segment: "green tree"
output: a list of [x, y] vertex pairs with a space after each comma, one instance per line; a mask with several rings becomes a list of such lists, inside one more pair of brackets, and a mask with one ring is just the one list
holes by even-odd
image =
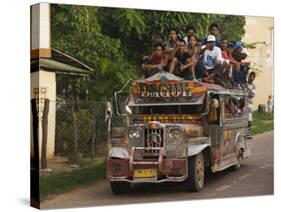
[[200, 38], [204, 38], [208, 33], [208, 27], [212, 22], [216, 22], [221, 26], [222, 36], [226, 36], [231, 40], [240, 40], [244, 33], [244, 28], [245, 20], [244, 16], [219, 15], [217, 14], [189, 13], [185, 12], [165, 11], [128, 9], [102, 8], [99, 12], [99, 18], [103, 33], [121, 40], [121, 45], [123, 48], [124, 54], [126, 59], [132, 62], [137, 63], [140, 59], [142, 55], [150, 53], [152, 49], [152, 39], [155, 34], [162, 33], [167, 39], [167, 30], [171, 27], [175, 27], [183, 37], [185, 34], [185, 27], [188, 25], [193, 25], [197, 30], [197, 36]]
[[96, 14], [99, 8], [94, 7], [82, 6], [60, 5], [52, 5], [51, 12], [52, 10], [52, 31], [52, 47], [56, 48], [61, 49], [67, 53], [76, 57], [82, 61], [85, 62], [95, 68], [97, 66], [96, 62], [98, 58], [103, 57], [114, 59], [122, 57], [122, 53], [119, 39], [112, 38], [108, 36], [101, 33], [101, 28], [96, 18]]
[[[75, 80], [64, 77], [62, 79], [58, 79], [58, 82], [64, 84], [72, 84], [75, 90], [83, 94], [86, 88], [89, 90], [90, 97], [93, 99], [107, 99], [111, 96], [117, 87], [121, 87], [124, 82], [125, 81], [132, 77], [136, 78], [135, 73], [131, 67], [134, 66], [122, 60], [123, 56], [120, 39], [118, 38], [111, 37], [102, 33], [100, 25], [97, 18], [97, 14], [100, 8], [95, 7], [62, 5], [52, 5], [51, 9], [52, 13], [52, 47], [59, 49], [75, 57], [93, 67], [94, 71], [90, 81], [86, 82], [80, 79], [75, 79]], [[100, 92], [101, 88], [107, 92]], [[108, 65], [104, 66], [106, 60]], [[110, 84], [114, 84], [116, 86], [111, 86]], [[99, 82], [103, 83], [102, 86]], [[124, 69], [120, 69], [122, 66]], [[99, 84], [100, 87], [96, 86]]]
[[76, 80], [76, 90], [80, 90], [88, 89], [90, 93], [91, 98], [98, 100], [107, 99], [129, 79], [139, 77], [141, 72], [139, 66], [140, 60], [143, 55], [151, 54], [152, 48], [152, 39], [155, 34], [161, 33], [167, 38], [167, 29], [171, 27], [177, 28], [179, 33], [183, 36], [185, 27], [190, 24], [196, 26], [198, 38], [204, 38], [208, 33], [208, 26], [213, 22], [218, 23], [221, 27], [221, 36], [227, 36], [229, 40], [240, 40], [244, 33], [245, 17], [241, 16], [195, 13], [151, 10], [126, 9], [86, 6], [58, 5], [53, 4], [51, 8], [52, 14], [52, 47], [59, 49], [75, 57], [93, 67], [94, 71], [89, 82]]

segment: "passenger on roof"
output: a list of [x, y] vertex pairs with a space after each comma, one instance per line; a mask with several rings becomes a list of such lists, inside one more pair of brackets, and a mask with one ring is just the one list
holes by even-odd
[[223, 71], [224, 78], [226, 85], [228, 88], [232, 88], [234, 85], [232, 74], [233, 70], [234, 71], [238, 72], [240, 67], [240, 63], [234, 59], [231, 55], [233, 48], [233, 44], [229, 42], [228, 41], [225, 37], [221, 41], [221, 46], [222, 56], [224, 60], [223, 62], [224, 72]]
[[202, 79], [203, 82], [211, 83], [215, 83], [222, 84], [224, 87], [224, 83], [221, 80], [223, 69], [223, 64], [222, 66], [223, 60], [221, 52], [221, 49], [216, 46], [215, 45], [216, 39], [214, 35], [209, 35], [207, 38], [207, 47], [198, 63], [196, 67], [196, 71], [197, 79]]
[[163, 35], [159, 33], [160, 34], [155, 34], [152, 39], [152, 42], [153, 46], [156, 44], [162, 43], [160, 44], [164, 45], [164, 40]]
[[168, 59], [168, 61], [167, 61], [169, 66], [175, 55], [176, 49], [177, 40], [179, 39], [177, 32], [178, 31], [174, 28], [169, 28], [168, 31], [169, 35], [169, 39], [166, 41], [165, 41], [163, 45], [164, 45], [164, 52], [166, 55]]
[[170, 28], [168, 31], [169, 35], [169, 39], [168, 40], [164, 42], [164, 49], [165, 47], [164, 51], [167, 53], [171, 53], [170, 52], [174, 51], [175, 47], [176, 49], [177, 38], [178, 40], [177, 30], [174, 28]]
[[196, 80], [195, 72], [195, 68], [200, 58], [200, 55], [201, 47], [197, 45], [198, 39], [195, 34], [190, 34], [188, 38], [188, 44], [186, 48], [186, 51], [190, 57], [190, 59], [188, 59], [188, 63], [190, 66], [190, 70], [192, 75], [191, 78], [189, 78], [187, 79]]
[[191, 35], [195, 35], [196, 31], [195, 27], [191, 25], [188, 25], [185, 30], [186, 35], [183, 39], [185, 42], [187, 47], [188, 43], [188, 37]]
[[233, 49], [234, 51], [234, 46], [233, 42], [228, 42], [227, 49], [228, 56], [229, 56], [231, 60], [230, 60], [234, 65], [233, 64], [233, 69], [230, 69], [229, 77], [233, 80], [233, 71], [237, 71], [237, 73], [240, 69], [240, 62], [235, 59], [232, 55]]
[[249, 53], [247, 49], [246, 48], [242, 46], [241, 42], [236, 42], [235, 45], [234, 49], [232, 53], [232, 57], [237, 61], [241, 63], [240, 64], [239, 71], [233, 73], [235, 83], [237, 83], [238, 87], [242, 87], [246, 84], [246, 80], [249, 69], [250, 64], [249, 60], [247, 63], [245, 60], [247, 57]]
[[165, 70], [163, 69], [167, 64], [167, 58], [163, 52], [163, 47], [161, 43], [157, 43], [154, 47], [154, 52], [149, 56], [144, 56], [143, 58], [143, 62], [141, 66], [141, 67], [144, 72], [144, 77], [146, 78], [151, 76], [159, 72]]
[[[215, 36], [216, 39], [215, 44], [216, 47], [220, 47], [221, 43], [220, 45], [220, 28], [218, 24], [216, 23], [212, 23], [211, 25], [210, 23], [209, 30], [209, 35], [211, 35]], [[203, 38], [202, 47], [202, 53], [206, 48], [207, 46], [206, 45], [208, 41], [207, 42], [207, 38], [205, 38], [204, 40]]]
[[231, 54], [232, 54], [233, 50], [233, 44], [229, 42], [225, 37], [221, 42], [221, 46], [222, 56], [224, 60], [224, 65], [228, 65], [227, 67], [233, 66], [233, 68], [236, 72], [237, 70], [238, 72], [239, 68], [240, 63], [233, 58]]
[[169, 72], [181, 77], [182, 77], [186, 80], [191, 80], [195, 79], [195, 65], [197, 64], [198, 52], [199, 52], [196, 45], [196, 36], [190, 34], [189, 39], [189, 45], [188, 49], [185, 49], [185, 43], [183, 39], [179, 40], [177, 43], [177, 49], [174, 57], [170, 65], [170, 69]]

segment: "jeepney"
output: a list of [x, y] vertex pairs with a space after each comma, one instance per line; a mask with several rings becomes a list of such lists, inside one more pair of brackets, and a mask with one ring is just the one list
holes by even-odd
[[[114, 194], [120, 194], [128, 192], [132, 183], [186, 182], [187, 189], [194, 191], [200, 191], [204, 185], [206, 171], [216, 172], [231, 167], [239, 170], [241, 159], [250, 157], [250, 140], [247, 140], [245, 134], [248, 123], [247, 105], [248, 91], [233, 89], [226, 89], [219, 85], [187, 81], [172, 74], [162, 72], [145, 79], [133, 81], [130, 87], [130, 94], [123, 106], [118, 97], [123, 91], [121, 90], [115, 93], [116, 107], [118, 113], [125, 116], [124, 126], [112, 129], [107, 166], [107, 176]], [[126, 113], [121, 111], [125, 108]]]

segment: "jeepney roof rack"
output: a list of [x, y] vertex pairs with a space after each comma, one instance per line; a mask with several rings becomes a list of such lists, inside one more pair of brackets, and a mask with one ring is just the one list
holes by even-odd
[[236, 96], [248, 96], [248, 94], [247, 90], [237, 89], [235, 88], [231, 89], [227, 89], [221, 86], [221, 85], [206, 83], [201, 83], [206, 87], [208, 94], [226, 94]]

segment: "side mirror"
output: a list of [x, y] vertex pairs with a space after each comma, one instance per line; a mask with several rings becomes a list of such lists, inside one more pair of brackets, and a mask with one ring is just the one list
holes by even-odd
[[117, 92], [115, 92], [115, 100], [116, 110], [117, 114], [121, 116], [125, 116], [126, 114], [126, 109], [125, 100], [123, 96], [122, 97], [121, 93]]
[[115, 102], [117, 115], [122, 116], [127, 116], [128, 114], [132, 114], [132, 112], [130, 108], [128, 107], [127, 102], [129, 97], [129, 93], [125, 92], [115, 92]]
[[130, 78], [120, 90], [114, 93], [115, 98], [115, 102], [117, 115], [122, 116], [126, 116], [126, 101], [128, 98], [130, 94], [129, 89], [128, 91], [128, 86], [131, 80]]
[[125, 128], [121, 127], [114, 127], [112, 130], [112, 137], [115, 138], [121, 138], [125, 137]]

